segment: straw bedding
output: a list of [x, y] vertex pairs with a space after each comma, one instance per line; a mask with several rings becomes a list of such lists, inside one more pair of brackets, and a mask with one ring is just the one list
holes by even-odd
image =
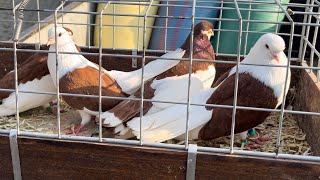
[[[284, 114], [284, 117], [282, 133], [282, 142], [280, 150], [282, 153], [306, 155], [311, 155], [310, 147], [305, 139], [306, 136], [302, 130], [298, 127], [297, 122], [294, 115], [288, 114]], [[47, 133], [52, 134], [58, 132], [57, 125], [57, 117], [42, 107], [37, 108], [20, 114], [20, 130], [25, 131]], [[266, 135], [272, 139], [270, 140], [258, 145], [255, 151], [271, 152], [275, 152], [277, 139], [279, 113], [272, 113], [266, 120], [265, 122], [255, 128], [260, 135]], [[77, 111], [72, 109], [62, 101], [61, 107], [65, 112], [61, 113], [61, 132], [67, 129], [72, 128], [80, 123], [81, 119]], [[209, 141], [195, 140], [191, 140], [190, 143], [195, 143], [201, 146], [211, 147], [226, 148], [230, 148], [230, 136], [228, 137], [222, 137]], [[16, 129], [16, 121], [15, 116], [10, 116], [8, 117], [0, 117], [0, 129]], [[91, 122], [87, 125], [88, 129], [78, 135], [86, 136], [90, 136], [94, 133], [98, 133], [98, 126], [93, 122]], [[235, 149], [244, 149], [243, 144], [240, 139], [239, 135], [235, 135]], [[184, 144], [184, 142], [178, 142], [174, 140], [171, 140], [166, 143]], [[254, 142], [256, 139], [248, 137], [248, 142]]]

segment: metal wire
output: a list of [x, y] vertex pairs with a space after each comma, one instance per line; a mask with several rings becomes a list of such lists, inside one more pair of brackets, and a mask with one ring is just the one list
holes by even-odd
[[236, 113], [237, 107], [236, 109], [237, 101], [238, 88], [239, 74], [240, 56], [241, 52], [241, 48], [242, 32], [242, 18], [237, 1], [238, 0], [234, 0], [234, 4], [236, 8], [239, 22], [239, 27], [238, 42], [237, 55], [236, 74], [235, 80], [234, 95], [233, 105], [232, 116], [231, 132], [230, 147], [230, 154], [232, 154], [233, 153], [234, 139], [235, 122], [236, 118]]
[[[55, 47], [56, 65], [56, 87], [57, 105], [57, 117], [58, 131], [58, 135], [57, 133], [59, 140], [61, 137], [61, 127], [60, 110], [60, 95], [59, 88], [60, 90], [59, 79], [59, 55], [57, 33], [57, 20], [58, 16], [57, 14], [59, 9], [62, 8], [65, 3], [65, 1], [62, 2], [55, 10], [54, 14], [54, 18], [55, 36]], [[62, 56], [61, 57], [62, 59]]]
[[[39, 40], [38, 38], [38, 44], [37, 49], [40, 49], [41, 41], [40, 42], [41, 38], [41, 32], [40, 34], [41, 26], [40, 25], [42, 24], [38, 23], [37, 22], [38, 26], [38, 36]], [[37, 11], [37, 19], [39, 23], [41, 19], [40, 16], [40, 11]], [[39, 0], [37, 0], [36, 4], [37, 2], [37, 10], [41, 9], [40, 8]]]
[[[319, 80], [320, 64], [314, 65], [313, 61], [315, 54], [320, 59], [320, 54], [316, 47], [319, 24], [319, 13], [313, 12], [313, 7], [318, 7], [320, 1], [316, 0], [308, 0], [307, 4], [287, 3], [282, 3], [278, 0], [270, 2], [235, 0], [223, 1], [219, 7], [213, 7], [197, 6], [195, 2], [203, 2], [200, 0], [190, 0], [193, 5], [173, 5], [166, 1], [166, 3], [155, 3], [151, 0], [144, 3], [139, 2], [103, 1], [90, 1], [90, 3], [105, 3], [104, 8], [99, 12], [82, 12], [63, 9], [66, 1], [61, 1], [62, 3], [55, 10], [45, 9], [40, 9], [39, 0], [37, 0], [37, 10], [31, 9], [24, 9], [24, 11], [37, 11], [38, 17], [38, 21], [23, 21], [26, 22], [34, 22], [38, 23], [38, 30], [40, 33], [40, 25], [47, 23], [54, 23], [55, 27], [61, 24], [66, 25], [70, 24], [77, 25], [87, 25], [90, 31], [90, 26], [99, 26], [99, 44], [98, 53], [92, 53], [58, 52], [57, 37], [55, 42], [56, 48], [56, 58], [62, 54], [79, 54], [99, 57], [99, 95], [89, 95], [66, 93], [59, 93], [59, 75], [58, 60], [56, 63], [56, 79], [57, 89], [56, 93], [48, 92], [24, 91], [18, 91], [17, 85], [17, 73], [15, 76], [15, 89], [0, 89], [0, 91], [14, 92], [16, 96], [16, 105], [17, 129], [19, 134], [19, 122], [18, 93], [28, 93], [56, 95], [58, 100], [57, 109], [58, 136], [54, 135], [40, 133], [20, 132], [20, 136], [81, 141], [108, 143], [123, 144], [135, 146], [140, 145], [173, 149], [188, 149], [189, 111], [190, 105], [226, 108], [232, 109], [232, 117], [231, 132], [230, 149], [226, 149], [202, 147], [197, 148], [201, 152], [215, 152], [240, 155], [256, 156], [276, 158], [304, 160], [309, 161], [316, 161], [320, 162], [320, 157], [299, 156], [282, 154], [280, 151], [281, 137], [281, 133], [284, 113], [311, 115], [320, 116], [320, 112], [312, 112], [292, 110], [285, 110], [285, 96], [284, 94], [281, 109], [274, 109], [237, 106], [237, 96], [239, 75], [238, 68], [241, 64], [251, 65], [240, 62], [240, 58], [246, 54], [248, 42], [249, 33], [265, 33], [267, 32], [249, 30], [252, 23], [264, 23], [276, 25], [276, 33], [283, 36], [289, 36], [288, 57], [288, 66], [273, 66], [276, 67], [286, 67], [286, 76], [284, 89], [286, 92], [287, 87], [288, 75], [289, 69], [305, 69], [316, 70]], [[236, 74], [233, 105], [201, 104], [190, 103], [190, 88], [192, 68], [192, 62], [205, 62], [208, 60], [193, 59], [192, 54], [193, 44], [194, 20], [209, 20], [218, 21], [218, 28], [214, 30], [217, 34], [218, 38], [216, 51], [216, 55], [226, 55], [232, 57], [236, 57], [237, 61], [215, 60], [216, 64], [223, 63], [232, 64], [236, 65]], [[144, 99], [144, 83], [143, 79], [144, 71], [144, 67], [146, 59], [153, 59], [159, 57], [146, 55], [147, 52], [167, 52], [167, 33], [168, 29], [185, 29], [190, 30], [191, 34], [190, 41], [190, 58], [160, 58], [166, 60], [174, 60], [189, 61], [188, 98], [186, 103], [167, 101], [157, 101], [149, 99]], [[277, 140], [277, 151], [274, 153], [269, 153], [234, 150], [234, 133], [236, 117], [236, 111], [239, 109], [273, 112], [279, 112], [279, 126]], [[143, 132], [141, 129], [143, 121], [143, 102], [151, 102], [181, 104], [187, 105], [186, 129], [184, 145], [174, 145], [158, 143], [146, 143], [142, 141], [143, 137]], [[142, 58], [142, 65], [141, 98], [102, 96], [101, 88], [102, 82], [101, 83], [102, 61], [103, 57], [121, 57], [130, 59], [133, 58]], [[85, 97], [97, 98], [99, 102], [99, 138], [87, 137], [77, 137], [62, 135], [60, 127], [60, 108], [59, 99], [60, 95], [64, 96]], [[132, 100], [136, 101], [140, 101], [140, 141], [123, 140], [106, 138], [102, 138], [102, 121], [100, 117], [102, 110], [102, 99]], [[102, 44], [102, 27], [113, 27], [113, 35], [112, 39], [113, 43], [112, 50], [124, 50], [119, 48], [115, 48], [115, 35], [117, 27], [135, 27], [139, 30], [137, 36], [140, 36], [140, 28], [143, 28], [143, 40], [142, 55], [103, 53]], [[219, 52], [220, 32], [238, 32], [238, 49], [237, 54], [224, 54]], [[152, 28], [165, 29], [165, 46], [164, 50], [148, 50], [146, 42], [146, 32], [147, 28]], [[90, 23], [90, 20], [86, 23], [63, 22], [63, 14], [77, 14], [100, 15], [100, 24]], [[251, 20], [252, 12], [259, 12], [278, 13], [284, 13], [290, 22], [279, 22], [263, 20]], [[40, 52], [47, 53], [50, 51], [42, 50], [18, 49], [15, 42], [13, 42], [13, 48], [0, 48], [0, 51], [9, 51], [14, 53], [14, 68], [16, 74], [17, 71], [17, 52]], [[122, 4], [139, 5], [139, 14], [123, 14], [116, 12], [115, 6]], [[188, 17], [174, 16], [169, 16], [168, 7], [177, 7], [192, 8], [192, 15]], [[117, 25], [116, 21], [116, 17], [135, 17], [139, 20], [143, 17], [143, 25]], [[209, 9], [221, 11], [218, 18], [195, 17], [195, 9]], [[187, 19], [192, 21], [192, 25], [190, 28], [172, 27], [168, 27], [168, 19]], [[304, 12], [293, 11], [294, 15], [304, 16], [303, 22], [294, 22], [284, 7], [285, 6], [301, 7], [306, 9]], [[307, 53], [306, 51], [307, 47], [311, 49], [310, 58], [310, 67], [306, 67], [297, 65], [291, 65], [290, 62], [294, 60], [303, 60]], [[148, 18], [166, 18], [165, 26], [147, 26], [146, 22]], [[293, 37], [300, 38], [299, 54], [296, 59], [292, 57], [293, 49], [292, 51]], [[166, 12], [165, 16], [151, 15], [149, 12], [151, 7], [166, 7]], [[220, 29], [223, 22], [232, 22], [239, 23], [239, 30]], [[253, 9], [251, 5], [260, 5], [258, 4], [278, 6], [278, 10], [267, 10]], [[54, 12], [54, 19], [51, 21], [41, 21], [40, 12]], [[238, 18], [223, 18], [222, 15], [223, 10], [234, 10], [237, 14]], [[277, 32], [279, 25], [290, 25], [291, 29], [290, 34]], [[102, 24], [102, 15], [113, 16], [113, 21], [109, 24]], [[310, 31], [310, 27], [315, 27], [312, 43], [309, 41]], [[243, 33], [245, 33], [244, 44], [244, 52], [241, 56], [241, 42]], [[105, 13], [104, 11], [110, 3], [113, 8], [112, 13]], [[298, 34], [294, 34], [294, 29], [298, 26], [302, 26], [302, 32]], [[243, 19], [241, 15], [241, 11], [248, 11], [248, 19]], [[62, 13], [62, 22], [57, 22], [58, 13]], [[67, 2], [88, 2], [88, 0], [70, 0]], [[247, 4], [250, 8], [239, 8], [239, 4]], [[235, 4], [234, 8], [222, 6], [231, 3]], [[140, 7], [148, 7], [145, 12], [141, 14]], [[12, 9], [8, 8], [0, 8], [0, 10], [15, 10], [14, 3]], [[316, 18], [316, 24], [311, 21], [312, 17]], [[242, 29], [243, 23], [247, 23], [245, 30]], [[1, 22], [10, 22], [13, 20], [1, 20]], [[0, 130], [0, 133], [7, 133], [7, 131]], [[137, 49], [139, 49], [139, 44], [137, 41]], [[182, 0], [176, 0], [176, 2], [182, 2]], [[39, 36], [39, 45], [40, 43], [40, 34]], [[257, 65], [260, 66], [268, 66], [266, 65]]]
[[[251, 22], [247, 22], [246, 27], [245, 37], [244, 50], [243, 54], [245, 57], [247, 50], [248, 35], [248, 34], [250, 23]], [[251, 18], [250, 19], [251, 15], [252, 5], [251, 1], [253, 0], [250, 0], [249, 8], [248, 17], [247, 19], [250, 20]]]
[[[307, 46], [307, 42], [305, 41], [304, 40], [302, 52], [302, 56], [301, 59], [303, 60], [305, 57], [306, 50]], [[302, 37], [308, 39], [309, 37], [310, 26], [307, 26], [306, 29], [306, 36], [304, 37]], [[311, 20], [312, 16], [308, 15], [308, 17], [307, 24], [311, 24]], [[310, 9], [306, 8], [306, 11], [313, 11], [313, 7], [310, 7]], [[311, 4], [314, 4], [314, 0], [311, 0]]]
[[[218, 57], [219, 53], [219, 49], [220, 35], [220, 31], [218, 31], [217, 41], [216, 48], [216, 54]], [[221, 1], [221, 7], [220, 5], [221, 9], [220, 10], [219, 19], [222, 19], [222, 15], [223, 11], [222, 10], [224, 2], [225, 1]], [[221, 29], [221, 25], [222, 21], [218, 21], [218, 29], [220, 30]]]
[[275, 1], [279, 6], [285, 14], [291, 24], [291, 32], [290, 34], [289, 45], [288, 60], [287, 65], [285, 78], [284, 85], [284, 90], [282, 102], [280, 116], [279, 121], [279, 125], [277, 139], [277, 149], [276, 153], [277, 155], [279, 154], [281, 139], [281, 135], [283, 123], [284, 112], [286, 95], [287, 89], [290, 87], [287, 87], [287, 85], [289, 74], [291, 62], [291, 58], [293, 39], [293, 34], [295, 26], [293, 19], [292, 19], [288, 13], [281, 5], [279, 1], [280, 0], [275, 0]]
[[[314, 33], [313, 36], [312, 46], [315, 47], [316, 45], [317, 38], [318, 32], [318, 27], [315, 27]], [[311, 48], [310, 61], [310, 66], [313, 67], [314, 60], [314, 56], [315, 48]], [[319, 24], [320, 19], [318, 17], [316, 20], [316, 24]], [[318, 8], [318, 12], [320, 15], [320, 8]], [[319, 79], [318, 77], [317, 79]]]
[[[167, 36], [168, 30], [169, 29], [165, 28], [165, 33], [164, 46], [164, 50], [166, 54], [167, 52]], [[166, 6], [167, 4], [166, 11], [166, 16], [168, 16], [169, 10], [169, 3], [168, 5], [169, 1], [166, 1]], [[168, 27], [168, 18], [165, 18], [165, 27]]]
[[[259, 23], [263, 24], [267, 23], [268, 24], [289, 25], [291, 24], [288, 22], [277, 22], [273, 21], [257, 20], [249, 20], [243, 19], [243, 22]], [[224, 18], [222, 19], [217, 18], [199, 17], [195, 17], [195, 20], [202, 20], [223, 21], [228, 21], [237, 22], [237, 19]], [[154, 18], [163, 18], [182, 19], [190, 19], [191, 17], [171, 16], [162, 16], [150, 15], [147, 17]], [[304, 26], [319, 27], [320, 25], [318, 24], [310, 23], [312, 24], [306, 23], [296, 22], [295, 25], [298, 26]], [[63, 24], [78, 25], [99, 26], [99, 24], [91, 23], [93, 24], [83, 23], [73, 23], [69, 22], [67, 23], [63, 23]], [[158, 28], [179, 29], [184, 29], [191, 30], [187, 28], [175, 27], [165, 27], [151, 26], [147, 26], [147, 28]], [[39, 23], [46, 24], [54, 22], [52, 21], [40, 21], [42, 22], [28, 20], [30, 21], [25, 21], [23, 22], [34, 23]], [[116, 25], [116, 27], [136, 27], [143, 28], [143, 26], [133, 25]], [[64, 13], [73, 13], [76, 11], [59, 11], [57, 12]], [[140, 17], [142, 16], [134, 15], [127, 14], [125, 15], [121, 15], [124, 16]], [[13, 20], [1, 20], [0, 22], [10, 22]], [[115, 26], [112, 24], [105, 24], [102, 26]], [[109, 14], [104, 13], [103, 15], [115, 15], [112, 13], [107, 13]], [[217, 31], [226, 31], [226, 30], [224, 30], [220, 29], [221, 30], [214, 30]], [[77, 14], [83, 14], [82, 12], [78, 12]], [[310, 15], [310, 13], [306, 13], [306, 15]], [[259, 34], [260, 32], [255, 31]], [[57, 24], [62, 24], [58, 22]], [[227, 30], [228, 31], [232, 31], [231, 30]]]
[[102, 131], [103, 133], [102, 126], [102, 120], [101, 116], [102, 110], [102, 75], [102, 53], [103, 55], [102, 48], [102, 37], [103, 33], [102, 28], [103, 17], [102, 15], [106, 8], [110, 5], [111, 1], [110, 1], [106, 4], [105, 4], [103, 8], [100, 12], [99, 21], [100, 21], [99, 32], [99, 111], [99, 116], [98, 114], [99, 120], [99, 141], [102, 142]]
[[190, 49], [189, 54], [190, 58], [189, 65], [188, 83], [187, 96], [187, 107], [186, 122], [185, 139], [185, 149], [188, 149], [189, 145], [189, 132], [188, 134], [189, 128], [189, 122], [190, 104], [192, 102], [190, 102], [191, 80], [192, 69], [193, 61], [193, 52], [194, 34], [194, 24], [195, 10], [196, 0], [193, 0], [192, 16], [191, 21], [191, 30], [190, 35], [191, 33], [190, 40]]
[[[12, 40], [13, 39], [14, 57], [14, 64], [15, 82], [15, 94], [16, 102], [15, 106], [16, 110], [16, 119], [17, 123], [16, 126], [17, 132], [19, 135], [20, 131], [20, 124], [18, 102], [19, 102], [18, 99], [18, 83], [17, 66], [17, 38], [16, 40], [13, 36]], [[14, 28], [14, 32], [17, 32], [16, 26], [17, 28], [16, 21], [16, 14], [14, 6], [15, 6], [15, 1], [13, 0], [12, 4], [13, 6], [13, 12]], [[18, 36], [16, 35], [14, 34], [14, 36]]]
[[[143, 130], [142, 132], [143, 117], [144, 95], [144, 69], [146, 57], [146, 47], [147, 49], [146, 40], [146, 22], [149, 12], [150, 9], [152, 4], [153, 4], [153, 0], [150, 0], [150, 3], [146, 10], [144, 14], [144, 21], [143, 38], [143, 52], [142, 61], [142, 65], [141, 70], [142, 68], [141, 79], [141, 85], [140, 108], [140, 141], [140, 145], [143, 145]], [[139, 49], [139, 46], [136, 47]]]
[[[264, 152], [252, 151], [238, 150], [234, 150], [233, 154], [236, 155], [260, 157], [266, 157], [275, 158], [277, 153]], [[278, 154], [278, 158], [292, 160], [299, 160], [315, 162], [320, 162], [320, 157], [312, 156], [293, 155], [289, 154]], [[150, 147], [170, 149], [177, 150], [184, 150], [186, 146], [182, 145], [173, 144], [155, 143], [144, 143], [144, 147]], [[109, 138], [103, 138], [103, 142], [101, 144], [105, 143], [112, 144], [120, 144], [132, 146], [138, 146], [140, 142], [132, 140], [117, 139]], [[94, 137], [74, 136], [62, 135], [62, 139], [69, 140], [77, 142], [99, 142], [99, 138]], [[55, 140], [57, 137], [51, 134], [40, 133], [30, 132], [22, 132], [20, 133], [20, 137], [29, 137], [51, 139]], [[206, 152], [219, 153], [228, 154], [230, 153], [229, 149], [218, 148], [204, 147], [198, 147], [198, 152]], [[0, 130], [0, 134], [8, 134], [11, 132], [8, 130]]]

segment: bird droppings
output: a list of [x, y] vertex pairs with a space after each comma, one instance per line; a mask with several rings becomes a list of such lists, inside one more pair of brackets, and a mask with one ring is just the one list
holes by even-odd
[[[285, 113], [284, 118], [282, 132], [282, 141], [280, 151], [282, 153], [289, 154], [308, 155], [312, 155], [311, 149], [307, 142], [305, 133], [300, 129], [294, 115]], [[44, 107], [40, 107], [35, 109], [20, 113], [20, 130], [23, 131], [55, 134], [58, 132], [57, 123], [57, 116], [49, 112]], [[272, 113], [266, 120], [265, 122], [255, 128], [260, 135], [265, 135], [269, 136], [271, 140], [262, 143], [253, 151], [270, 152], [274, 152], [278, 149], [276, 148], [279, 118], [280, 113]], [[66, 111], [61, 114], [61, 134], [65, 130], [70, 129], [81, 121], [81, 118], [76, 110], [71, 109], [69, 106], [62, 101], [60, 109]], [[230, 136], [226, 137], [223, 137], [208, 141], [200, 140], [190, 140], [189, 143], [191, 143], [206, 147], [225, 148], [230, 148]], [[9, 116], [7, 117], [0, 117], [0, 129], [10, 130], [16, 128], [16, 120], [15, 116]], [[94, 133], [98, 132], [98, 127], [93, 121], [88, 124], [88, 130], [79, 133], [78, 135], [91, 137], [90, 136]], [[239, 135], [235, 135], [235, 144], [234, 149], [245, 149], [241, 143], [241, 139]], [[171, 140], [166, 143], [182, 144], [183, 146], [184, 141]], [[255, 139], [248, 137], [248, 142], [254, 142]]]

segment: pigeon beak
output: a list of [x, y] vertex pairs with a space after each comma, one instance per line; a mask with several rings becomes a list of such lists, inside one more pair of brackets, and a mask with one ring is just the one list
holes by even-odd
[[47, 42], [47, 46], [48, 46], [55, 43], [55, 39], [53, 38], [49, 38]]
[[280, 53], [276, 54], [272, 54], [275, 60], [279, 63], [280, 59]]
[[214, 36], [214, 32], [211, 28], [209, 31], [211, 34], [211, 36]]

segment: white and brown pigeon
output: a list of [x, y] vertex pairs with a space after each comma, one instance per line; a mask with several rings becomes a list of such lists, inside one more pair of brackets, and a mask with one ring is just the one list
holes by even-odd
[[[194, 30], [193, 45], [193, 49], [190, 50], [190, 33], [184, 43], [180, 48], [186, 50], [186, 52], [183, 58], [189, 58], [192, 50], [193, 59], [198, 59], [207, 60], [209, 61], [194, 61], [192, 65], [192, 70], [190, 88], [190, 95], [196, 94], [202, 90], [210, 87], [214, 80], [216, 71], [214, 64], [215, 57], [213, 48], [209, 38], [213, 35], [213, 25], [207, 21], [203, 21], [195, 25]], [[181, 61], [178, 65], [160, 74], [156, 77], [145, 84], [144, 89], [144, 99], [149, 99], [157, 101], [176, 102], [187, 102], [188, 93], [189, 61]], [[140, 115], [140, 101], [124, 100], [112, 109], [102, 114], [103, 125], [107, 127], [115, 127], [114, 133], [122, 135], [127, 132], [126, 123], [129, 120]], [[167, 108], [173, 105], [173, 104], [168, 103], [144, 102], [144, 106], [143, 110], [145, 115], [152, 114]], [[131, 96], [139, 99], [141, 97], [140, 89]]]
[[[48, 54], [46, 53], [37, 52], [31, 56], [20, 65], [19, 65], [17, 70], [18, 78], [18, 87], [19, 91], [38, 92], [45, 92], [54, 93], [56, 89], [54, 85], [47, 66]], [[18, 96], [18, 106], [19, 112], [23, 112], [31, 109], [36, 108], [41, 106], [46, 107], [50, 106], [51, 102], [56, 101], [56, 96], [36, 93], [26, 93], [20, 92]], [[12, 115], [16, 113], [16, 104], [15, 96], [14, 92], [4, 91], [0, 91], [0, 116], [7, 116]], [[9, 71], [0, 81], [0, 89], [15, 89], [15, 76], [14, 71]], [[71, 29], [64, 27], [65, 30], [69, 32], [72, 37], [73, 33]], [[76, 44], [77, 51], [81, 51], [79, 47]], [[54, 111], [55, 107], [51, 110]]]
[[[285, 42], [279, 35], [268, 33], [261, 36], [249, 53], [241, 63], [256, 64], [252, 65], [239, 64], [239, 77], [237, 106], [276, 109], [283, 101], [284, 94], [288, 92], [291, 76], [289, 68], [288, 80], [285, 88], [285, 82], [287, 67], [274, 67], [264, 65], [278, 65], [287, 66], [288, 60], [283, 51], [285, 48]], [[198, 139], [209, 140], [231, 134], [232, 112], [232, 108], [224, 108], [190, 105], [189, 118], [189, 139]], [[186, 118], [187, 109], [185, 105], [176, 105], [162, 111], [152, 114], [143, 116], [142, 140], [148, 142], [162, 142], [174, 138], [180, 139], [185, 132]], [[192, 98], [191, 103], [200, 104], [204, 104], [233, 105], [236, 66], [219, 78], [213, 87], [205, 90]], [[271, 112], [236, 109], [235, 133], [241, 133], [262, 123]], [[135, 118], [127, 123], [128, 128], [130, 128], [135, 136], [140, 139], [140, 127], [139, 118]]]
[[[64, 28], [56, 27], [58, 43], [57, 41], [59, 55], [57, 60], [55, 53], [52, 52], [56, 50], [55, 39], [55, 28], [53, 27], [48, 30], [48, 41], [47, 45], [50, 45], [48, 57], [48, 68], [55, 85], [56, 83], [56, 61], [58, 61], [59, 75], [58, 74], [60, 88], [60, 92], [65, 93], [92, 95], [99, 95], [99, 66], [96, 64], [91, 62], [80, 54], [75, 54], [79, 52], [76, 48], [74, 43], [68, 32]], [[102, 72], [101, 76], [102, 80], [102, 96], [126, 97], [141, 86], [141, 78], [142, 70], [140, 69], [132, 72], [108, 71], [102, 68]], [[66, 103], [73, 108], [78, 110], [82, 119], [81, 124], [72, 131], [68, 131], [65, 133], [78, 133], [83, 129], [85, 124], [89, 122], [92, 116], [98, 115], [99, 107], [98, 98], [62, 96]], [[145, 81], [178, 64], [179, 60], [167, 60], [157, 59], [145, 65], [143, 81]], [[112, 108], [116, 105], [121, 102], [121, 100], [109, 99], [104, 98], [102, 101], [102, 110], [106, 111]], [[181, 49], [178, 49], [167, 53], [160, 57], [176, 59], [180, 58], [184, 55], [185, 51]], [[74, 53], [74, 54], [63, 53], [65, 52]]]
[[[26, 91], [45, 92], [54, 93], [55, 86], [54, 86], [47, 67], [47, 54], [36, 53], [29, 58], [17, 69], [18, 79], [18, 91]], [[53, 95], [26, 93], [19, 92], [18, 97], [18, 108], [19, 112], [23, 112], [28, 110], [34, 108], [45, 105], [54, 100], [55, 96]], [[16, 97], [14, 92], [0, 91], [0, 116], [7, 116], [12, 115], [16, 113]], [[3, 77], [0, 81], [0, 88], [5, 89], [15, 89], [15, 74], [13, 70]]]
[[[18, 91], [39, 92], [44, 92], [55, 93], [55, 88], [47, 66], [48, 53], [37, 52], [24, 61], [21, 65], [19, 65], [17, 70], [18, 80]], [[55, 95], [51, 95], [30, 93], [26, 93], [20, 92], [18, 96], [18, 106], [19, 112], [23, 112], [40, 106], [48, 106], [50, 102], [57, 98]], [[0, 91], [0, 116], [7, 116], [12, 115], [16, 113], [16, 100], [14, 92], [4, 91]], [[12, 72], [7, 73], [4, 77], [0, 79], [0, 89], [15, 89], [15, 75], [14, 71], [10, 71]], [[73, 33], [70, 29], [66, 28], [64, 29], [69, 32], [72, 37]], [[79, 50], [81, 48], [77, 47]]]

